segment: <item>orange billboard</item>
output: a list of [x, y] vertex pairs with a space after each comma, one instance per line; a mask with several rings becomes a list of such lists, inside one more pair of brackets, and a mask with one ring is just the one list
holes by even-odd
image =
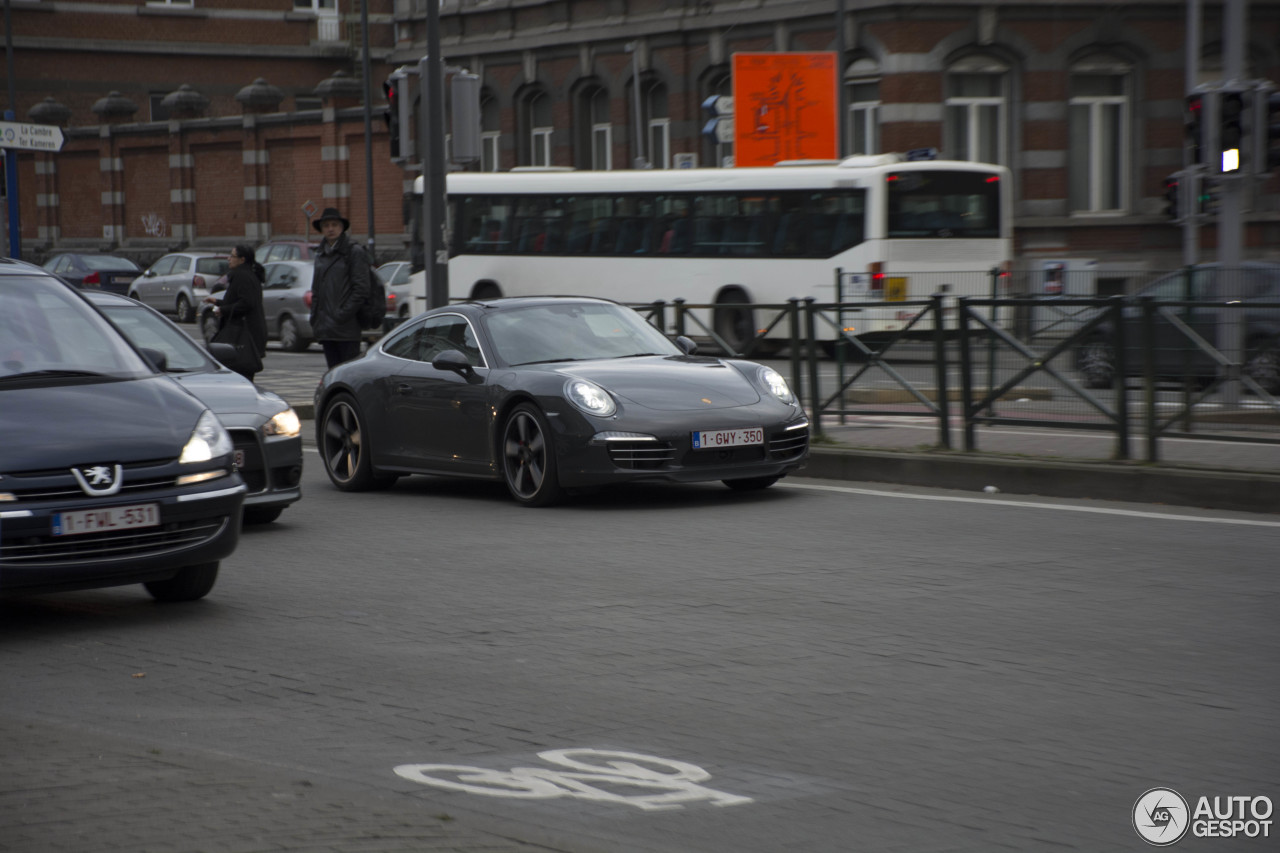
[[832, 52], [783, 52], [779, 53], [735, 53], [732, 57], [732, 74], [734, 102], [734, 166], [771, 166], [780, 161], [804, 159], [834, 159], [838, 157], [838, 93], [836, 53]]

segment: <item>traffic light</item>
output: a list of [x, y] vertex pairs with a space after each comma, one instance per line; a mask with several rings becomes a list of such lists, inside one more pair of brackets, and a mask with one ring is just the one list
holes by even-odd
[[1223, 173], [1237, 172], [1242, 166], [1242, 147], [1245, 136], [1244, 125], [1244, 117], [1246, 113], [1246, 92], [1230, 91], [1222, 91], [1219, 101], [1219, 123], [1218, 146], [1220, 150], [1219, 162], [1214, 165]]
[[1180, 217], [1179, 198], [1180, 178], [1176, 175], [1170, 175], [1164, 179], [1164, 196], [1166, 200], [1165, 214], [1172, 220], [1178, 220]]
[[410, 76], [404, 69], [398, 69], [383, 82], [383, 91], [389, 105], [383, 114], [389, 134], [390, 160], [403, 166], [414, 158], [413, 112], [411, 103]]
[[1280, 169], [1280, 91], [1269, 90], [1258, 92], [1260, 108], [1259, 130], [1260, 146], [1256, 156], [1256, 171], [1262, 173]]
[[383, 113], [383, 117], [388, 129], [389, 139], [390, 159], [394, 161], [401, 158], [400, 143], [399, 114], [399, 78], [393, 76], [383, 82], [384, 93], [388, 106]]
[[1202, 121], [1203, 113], [1203, 99], [1200, 93], [1186, 96], [1186, 108], [1184, 116], [1184, 125], [1185, 133], [1190, 150], [1189, 165], [1201, 164], [1203, 160], [1203, 136], [1204, 130]]
[[1216, 217], [1220, 208], [1220, 182], [1213, 177], [1205, 176], [1201, 181], [1200, 191], [1198, 197], [1198, 208], [1200, 213], [1209, 217]]

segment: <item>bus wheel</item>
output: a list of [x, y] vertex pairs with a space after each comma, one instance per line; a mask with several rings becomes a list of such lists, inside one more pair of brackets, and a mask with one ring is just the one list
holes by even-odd
[[754, 334], [754, 317], [746, 296], [740, 291], [732, 290], [721, 294], [717, 301], [714, 311], [714, 328], [717, 335], [723, 340], [731, 355], [736, 355], [744, 351]]

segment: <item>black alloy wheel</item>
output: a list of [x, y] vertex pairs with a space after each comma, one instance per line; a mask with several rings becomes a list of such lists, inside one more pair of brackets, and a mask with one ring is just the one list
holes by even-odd
[[754, 336], [754, 313], [748, 306], [748, 301], [745, 295], [739, 291], [731, 290], [719, 296], [715, 307], [713, 323], [716, 334], [723, 340], [731, 356], [743, 353]]
[[559, 484], [555, 454], [546, 420], [535, 406], [523, 402], [510, 413], [503, 428], [501, 450], [504, 479], [513, 498], [523, 505], [534, 507], [547, 506], [556, 502], [564, 495]]
[[325, 408], [319, 427], [318, 443], [325, 469], [332, 483], [340, 490], [353, 492], [385, 488], [393, 484], [397, 476], [374, 473], [371, 461], [371, 447], [368, 441], [365, 422], [353, 398], [344, 393], [334, 397]]

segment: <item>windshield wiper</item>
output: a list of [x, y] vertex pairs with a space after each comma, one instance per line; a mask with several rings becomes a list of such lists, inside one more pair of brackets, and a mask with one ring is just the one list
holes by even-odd
[[117, 378], [110, 375], [95, 371], [52, 369], [31, 371], [0, 376], [0, 381], [22, 380], [39, 377], [48, 378], [81, 377], [90, 377], [108, 379]]
[[539, 360], [518, 363], [512, 366], [522, 366], [538, 364], [543, 364], [571, 362], [586, 360], [577, 358], [567, 357], [565, 358], [559, 358]]
[[631, 358], [653, 356], [657, 356], [662, 354], [652, 352], [643, 352], [639, 353], [633, 353], [621, 356], [618, 356], [618, 358]]

